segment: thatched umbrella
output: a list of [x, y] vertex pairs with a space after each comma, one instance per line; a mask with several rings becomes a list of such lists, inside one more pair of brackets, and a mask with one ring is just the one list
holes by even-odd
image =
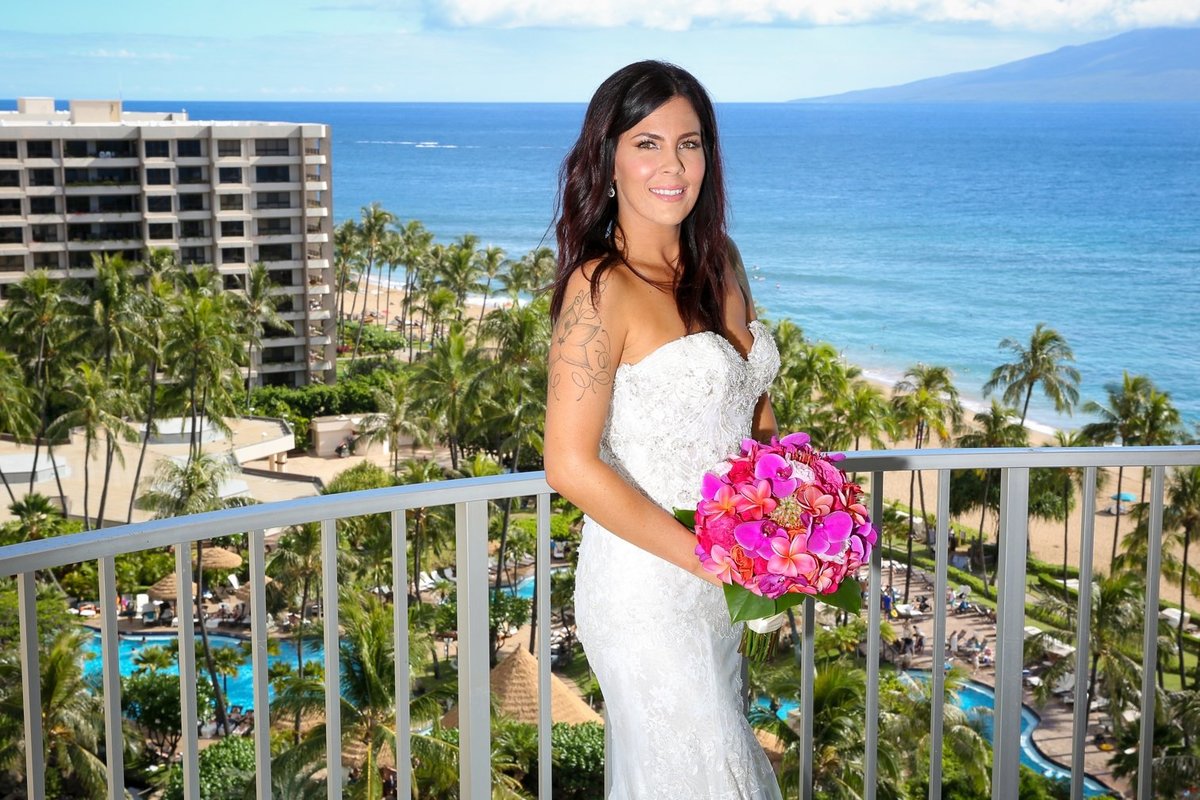
[[[249, 602], [251, 595], [251, 585], [247, 583], [239, 586], [235, 593], [236, 599], [243, 602]], [[274, 583], [274, 579], [266, 575], [265, 580], [265, 586]]]
[[[242, 557], [232, 551], [216, 546], [208, 546], [203, 548], [200, 560], [200, 566], [204, 569], [212, 569], [225, 570], [236, 569], [242, 565], [243, 561]], [[195, 559], [195, 549], [192, 553], [193, 563]]]
[[[179, 595], [177, 581], [177, 577], [175, 572], [171, 572], [165, 576], [148, 589], [147, 593], [149, 597], [155, 600], [177, 600]], [[191, 591], [189, 597], [194, 597], [197, 589], [195, 582], [191, 582]]]
[[778, 772], [781, 768], [786, 746], [782, 739], [770, 732], [760, 729], [755, 729], [754, 732], [756, 738], [764, 750], [773, 768]]
[[[498, 712], [518, 721], [537, 725], [538, 721], [538, 661], [523, 648], [518, 647], [491, 670], [490, 684], [494, 705]], [[587, 722], [602, 722], [602, 718], [558, 677], [550, 674], [551, 717], [553, 722], [576, 724]], [[459, 714], [457, 705], [448, 711], [442, 719], [442, 727], [457, 727]]]

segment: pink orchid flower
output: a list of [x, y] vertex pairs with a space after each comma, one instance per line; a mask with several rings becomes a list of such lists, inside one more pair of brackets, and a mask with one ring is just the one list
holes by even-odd
[[735, 528], [734, 535], [739, 545], [741, 545], [747, 553], [759, 556], [763, 558], [770, 558], [773, 554], [771, 543], [772, 536], [780, 529], [773, 521], [763, 519], [740, 524]]
[[769, 452], [762, 455], [755, 464], [755, 477], [769, 480], [774, 494], [779, 497], [785, 497], [790, 495], [796, 490], [797, 482], [793, 477], [793, 469], [790, 463], [777, 453]]
[[837, 556], [845, 551], [847, 539], [850, 535], [853, 525], [850, 515], [845, 512], [839, 511], [830, 514], [822, 520], [814, 520], [809, 536], [808, 545], [810, 552], [819, 557]]

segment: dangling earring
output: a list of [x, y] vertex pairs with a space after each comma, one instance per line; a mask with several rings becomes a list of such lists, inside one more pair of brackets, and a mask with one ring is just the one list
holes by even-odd
[[615, 186], [615, 181], [612, 181], [607, 191], [607, 197], [611, 199], [615, 197], [616, 193]]

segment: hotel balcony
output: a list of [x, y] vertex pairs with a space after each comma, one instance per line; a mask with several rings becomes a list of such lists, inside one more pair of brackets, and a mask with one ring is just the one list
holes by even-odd
[[[42, 708], [36, 606], [37, 571], [95, 560], [100, 584], [100, 626], [109, 799], [123, 797], [124, 766], [115, 556], [144, 549], [175, 547], [175, 585], [189, 586], [193, 580], [190, 543], [222, 536], [247, 537], [253, 705], [260, 720], [268, 719], [266, 529], [311, 523], [321, 527], [321, 596], [334, 601], [340, 594], [338, 520], [370, 514], [388, 514], [391, 530], [391, 561], [385, 574], [393, 596], [393, 633], [401, 658], [395, 659], [396, 765], [411, 764], [406, 540], [415, 510], [446, 505], [454, 510], [457, 593], [459, 743], [459, 798], [484, 800], [492, 795], [489, 660], [489, 503], [512, 497], [536, 500], [536, 585], [550, 586], [551, 491], [541, 472], [456, 480], [305, 498], [141, 523], [0, 547], [0, 575], [17, 577], [27, 796], [33, 800], [46, 798], [42, 716], [30, 710]], [[1017, 800], [1022, 744], [1023, 651], [1026, 638], [1026, 561], [1031, 468], [1077, 468], [1083, 472], [1083, 509], [1096, 508], [1098, 468], [1148, 468], [1146, 585], [1142, 625], [1142, 664], [1157, 664], [1159, 649], [1159, 602], [1165, 481], [1168, 467], [1200, 465], [1200, 447], [1132, 447], [889, 451], [850, 453], [841, 467], [867, 476], [872, 519], [884, 519], [884, 474], [922, 469], [936, 474], [935, 564], [927, 576], [933, 595], [932, 643], [937, 654], [950, 625], [942, 598], [948, 593], [950, 470], [1000, 469], [1000, 530], [998, 556], [994, 731], [991, 782], [993, 800]], [[876, 800], [880, 732], [882, 549], [877, 547], [862, 575], [867, 587], [866, 685], [862, 798]], [[342, 797], [343, 756], [339, 605], [328, 601], [312, 633], [323, 637], [325, 752], [328, 798]], [[798, 738], [800, 798], [812, 798], [815, 601], [810, 597], [796, 609], [803, 625], [797, 674], [801, 707], [793, 725]], [[199, 798], [199, 719], [192, 686], [200, 679], [194, 627], [184, 624], [178, 632], [180, 671], [184, 797]], [[1155, 670], [1142, 669], [1140, 699], [1130, 721], [1138, 732], [1136, 798], [1154, 798]], [[542, 625], [536, 638], [538, 703], [538, 797], [551, 797], [550, 711], [551, 645]], [[930, 675], [929, 798], [940, 800], [942, 784], [944, 666], [935, 656]], [[1090, 702], [1086, 680], [1074, 681], [1070, 758], [1071, 798], [1083, 797]], [[1092, 603], [1086, 592], [1076, 605], [1074, 646], [1068, 655], [1077, 676], [1090, 669]], [[263, 723], [251, 731], [257, 755], [254, 783], [258, 799], [271, 797], [271, 729]], [[1079, 587], [1092, 585], [1095, 514], [1084, 514], [1079, 536]], [[550, 621], [550, 591], [536, 592], [536, 618]], [[398, 772], [397, 797], [413, 797], [410, 772], [404, 765]], [[263, 373], [307, 364], [263, 364]]]

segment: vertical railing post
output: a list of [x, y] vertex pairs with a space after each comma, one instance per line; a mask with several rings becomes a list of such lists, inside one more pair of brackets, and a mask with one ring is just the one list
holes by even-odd
[[867, 637], [865, 759], [863, 800], [875, 800], [877, 785], [879, 718], [879, 681], [881, 606], [880, 601], [882, 548], [883, 550], [884, 472], [872, 472], [871, 477], [871, 518], [879, 533], [877, 545], [872, 551], [869, 569], [868, 590], [866, 599], [868, 623]]
[[1156, 701], [1156, 686], [1155, 682], [1158, 652], [1159, 598], [1162, 556], [1163, 494], [1165, 479], [1165, 467], [1157, 466], [1151, 469], [1150, 504], [1148, 526], [1148, 553], [1147, 557], [1143, 641], [1140, 729], [1138, 759], [1137, 797], [1141, 800], [1153, 800], [1153, 738]]
[[803, 622], [801, 664], [802, 673], [801, 677], [800, 730], [799, 748], [800, 762], [800, 800], [813, 800], [813, 760], [812, 755], [815, 663], [814, 665], [815, 650], [814, 646], [815, 624], [815, 599], [811, 596], [806, 596], [803, 602]]
[[40, 656], [36, 596], [35, 572], [25, 572], [17, 576], [20, 648], [25, 749], [26, 783], [28, 797], [32, 800], [45, 800], [45, 765], [40, 676]]
[[265, 591], [266, 580], [265, 565], [265, 531], [260, 529], [249, 532], [249, 579], [250, 595], [246, 602], [249, 607], [251, 624], [250, 638], [252, 669], [252, 699], [255, 721], [253, 732], [255, 747], [256, 766], [255, 787], [257, 800], [271, 800], [271, 764], [270, 716], [268, 694], [268, 630]]
[[199, 783], [198, 748], [198, 730], [199, 722], [196, 691], [197, 679], [195, 643], [195, 617], [193, 611], [191, 545], [185, 542], [175, 546], [176, 566], [176, 619], [178, 623], [180, 699], [181, 707], [181, 725], [182, 765], [184, 800], [201, 800]]
[[997, 578], [998, 590], [998, 624], [994, 721], [994, 754], [992, 774], [992, 800], [1016, 800], [1020, 758], [1020, 734], [1024, 637], [1026, 548], [1028, 529], [1028, 468], [1008, 468], [1001, 471], [1000, 537]]
[[929, 786], [928, 793], [929, 800], [940, 800], [942, 784], [942, 759], [943, 711], [945, 692], [944, 674], [946, 631], [946, 608], [945, 597], [947, 585], [949, 530], [949, 507], [951, 472], [945, 469], [938, 471], [938, 486], [936, 519], [934, 596], [932, 600], [934, 611], [934, 629], [932, 633], [931, 693], [930, 752]]
[[123, 742], [119, 651], [118, 612], [119, 597], [116, 585], [114, 556], [99, 559], [102, 683], [104, 702], [106, 768], [107, 793], [109, 800], [124, 800], [125, 794], [124, 785]]
[[394, 687], [396, 707], [396, 749], [395, 758], [397, 787], [396, 798], [411, 798], [410, 651], [408, 622], [407, 535], [407, 511], [392, 511], [391, 518], [393, 575], [392, 584], [394, 623]]
[[538, 633], [537, 647], [538, 660], [538, 800], [549, 800], [552, 795], [552, 705], [550, 677], [551, 657], [551, 612], [550, 531], [551, 497], [547, 494], [538, 494], [536, 500], [537, 506], [536, 574]]
[[458, 589], [458, 651], [460, 758], [460, 797], [464, 800], [488, 800], [491, 795], [490, 766], [489, 601], [487, 574], [487, 501], [471, 501], [456, 504], [456, 534]]
[[1093, 559], [1097, 468], [1089, 467], [1084, 470], [1084, 481], [1081, 511], [1082, 521], [1080, 552], [1079, 582], [1077, 602], [1077, 624], [1075, 666], [1073, 741], [1071, 765], [1071, 800], [1082, 800], [1086, 775], [1085, 766], [1085, 746], [1091, 698], [1088, 694], [1088, 681], [1092, 600]]
[[342, 797], [341, 722], [339, 611], [338, 554], [338, 543], [336, 519], [326, 519], [321, 522], [322, 574], [322, 613], [325, 679], [325, 701], [327, 792], [328, 800], [338, 800]]

